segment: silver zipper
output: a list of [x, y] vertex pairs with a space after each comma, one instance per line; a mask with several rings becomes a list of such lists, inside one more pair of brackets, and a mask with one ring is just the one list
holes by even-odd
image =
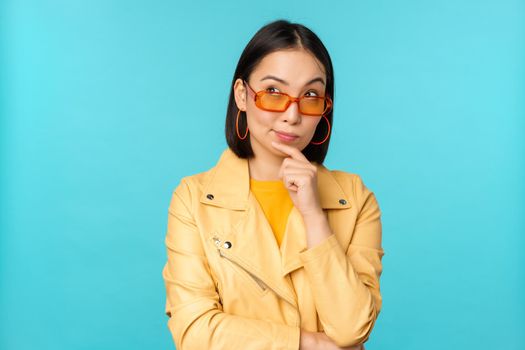
[[268, 287], [265, 283], [252, 273], [239, 264], [238, 263], [222, 253], [221, 249], [218, 249], [219, 253], [221, 257], [226, 259], [235, 264], [239, 267], [244, 271], [250, 275], [252, 279], [256, 282], [262, 291], [265, 291]]
[[264, 291], [268, 289], [272, 290], [276, 295], [278, 295], [289, 304], [294, 308], [296, 308], [296, 306], [291, 302], [282, 296], [272, 288], [270, 287], [260, 279], [236, 261], [227, 256], [223, 254], [222, 250], [220, 248], [221, 241], [217, 236], [213, 236], [213, 240], [216, 246], [220, 256], [235, 264], [251, 276], [254, 281], [256, 281], [260, 288]]
[[222, 250], [219, 247], [221, 243], [221, 241], [218, 237], [214, 236], [213, 239], [218, 251], [220, 256], [226, 259], [235, 264], [244, 271], [250, 275], [252, 279], [256, 282], [263, 292], [267, 289], [267, 285], [261, 280], [259, 278], [249, 271], [245, 269], [245, 268], [235, 261], [223, 254]]

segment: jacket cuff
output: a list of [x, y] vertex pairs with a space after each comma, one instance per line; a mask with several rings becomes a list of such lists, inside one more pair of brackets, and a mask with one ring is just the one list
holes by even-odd
[[299, 256], [303, 264], [308, 263], [321, 257], [328, 251], [332, 250], [335, 246], [339, 244], [335, 234], [331, 234], [330, 236], [323, 241], [317, 245], [311, 248], [303, 250], [304, 251], [299, 252]]

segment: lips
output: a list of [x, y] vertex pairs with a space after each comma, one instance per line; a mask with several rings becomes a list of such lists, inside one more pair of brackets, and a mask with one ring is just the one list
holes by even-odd
[[284, 136], [293, 137], [298, 137], [298, 135], [296, 134], [284, 132], [275, 130], [275, 132]]
[[295, 141], [298, 137], [298, 135], [292, 133], [288, 133], [277, 131], [274, 130], [277, 137], [280, 141], [286, 142], [290, 142]]

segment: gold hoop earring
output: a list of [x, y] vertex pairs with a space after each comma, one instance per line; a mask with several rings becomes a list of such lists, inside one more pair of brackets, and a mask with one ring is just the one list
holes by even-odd
[[325, 142], [328, 138], [330, 134], [331, 126], [330, 128], [330, 123], [328, 119], [325, 115], [322, 115], [323, 118], [327, 120], [326, 121], [328, 126], [328, 131], [326, 137], [322, 140], [324, 141], [318, 142], [310, 142], [310, 143], [315, 145], [319, 145]]
[[237, 136], [240, 138], [238, 139], [244, 140], [247, 136], [249, 130], [247, 125], [246, 129], [246, 132], [244, 136], [245, 137], [241, 137], [239, 133], [238, 123], [239, 119], [239, 116], [241, 111], [240, 108], [237, 114], [236, 121], [236, 128]]

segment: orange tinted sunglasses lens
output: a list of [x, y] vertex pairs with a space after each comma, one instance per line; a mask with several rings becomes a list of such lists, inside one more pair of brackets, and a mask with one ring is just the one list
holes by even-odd
[[[292, 101], [288, 95], [281, 93], [271, 93], [264, 91], [257, 94], [256, 105], [261, 108], [272, 111], [281, 112], [286, 110]], [[320, 116], [325, 113], [328, 112], [331, 106], [331, 101], [324, 97], [310, 97], [304, 96], [299, 99], [299, 109], [302, 114]]]
[[324, 114], [325, 111], [327, 106], [326, 107], [326, 102], [325, 98], [317, 97], [302, 97], [300, 101], [300, 109], [306, 114], [320, 115]]
[[269, 110], [278, 111], [284, 111], [289, 101], [288, 97], [285, 95], [274, 93], [268, 93], [264, 92], [259, 95], [258, 103], [259, 101], [259, 107], [261, 107]]

